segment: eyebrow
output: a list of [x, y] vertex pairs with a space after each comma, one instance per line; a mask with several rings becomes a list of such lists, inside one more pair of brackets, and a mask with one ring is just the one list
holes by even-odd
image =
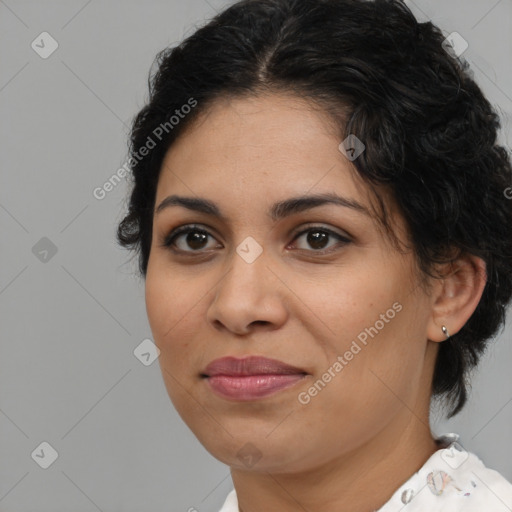
[[[372, 217], [367, 208], [354, 200], [340, 196], [334, 193], [319, 193], [321, 194], [305, 195], [290, 198], [273, 204], [266, 214], [275, 221], [316, 207], [328, 204], [332, 204], [352, 209], [367, 216]], [[227, 220], [226, 216], [222, 214], [218, 206], [212, 201], [202, 198], [171, 195], [162, 200], [162, 201], [155, 210], [156, 215], [165, 209], [174, 206], [180, 206], [190, 210], [213, 216], [225, 221]]]

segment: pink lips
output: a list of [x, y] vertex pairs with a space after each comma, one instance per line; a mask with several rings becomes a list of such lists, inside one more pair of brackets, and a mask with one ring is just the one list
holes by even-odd
[[287, 364], [281, 361], [258, 356], [250, 356], [245, 358], [226, 357], [215, 360], [208, 365], [202, 373], [212, 390], [222, 397], [237, 400], [253, 400], [265, 397], [287, 388], [302, 380], [307, 373], [302, 369]]

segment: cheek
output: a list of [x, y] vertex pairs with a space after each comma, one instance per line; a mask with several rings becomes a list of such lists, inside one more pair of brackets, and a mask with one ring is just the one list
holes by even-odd
[[198, 356], [197, 349], [193, 344], [195, 328], [197, 330], [197, 318], [194, 322], [194, 307], [200, 307], [198, 301], [202, 294], [194, 293], [193, 288], [190, 283], [176, 278], [174, 273], [172, 277], [166, 277], [167, 272], [148, 271], [145, 289], [145, 297], [147, 314], [154, 341], [160, 352], [158, 359], [164, 383], [170, 398], [176, 409], [186, 423], [195, 402], [190, 400], [190, 396], [186, 390], [190, 387], [190, 381], [199, 367], [197, 361]]
[[[344, 350], [339, 352], [343, 359], [343, 364], [336, 358], [330, 358], [329, 367], [319, 371], [304, 389], [310, 398], [308, 403], [302, 407], [302, 416], [295, 415], [296, 425], [302, 423], [308, 426], [308, 430], [322, 432], [323, 437], [329, 440], [328, 446], [315, 446], [316, 452], [310, 456], [321, 459], [328, 456], [334, 451], [349, 451], [369, 440], [399, 415], [414, 407], [416, 393], [420, 382], [422, 359], [417, 347], [400, 352], [389, 330], [386, 336], [385, 330], [391, 323], [365, 345], [358, 343], [360, 348], [354, 350], [355, 354], [350, 351], [350, 361], [344, 354]], [[343, 343], [343, 349], [347, 349], [351, 342]], [[336, 361], [341, 364], [341, 370], [335, 365]], [[301, 394], [301, 398], [304, 402], [307, 396]]]
[[[412, 314], [403, 305], [401, 310], [387, 323], [379, 318], [381, 311], [376, 315], [369, 314], [367, 324], [351, 324], [352, 336], [348, 333], [338, 345], [337, 354], [329, 357], [331, 367], [337, 360], [340, 364], [334, 369], [335, 376], [321, 392], [324, 396], [317, 401], [322, 402], [327, 414], [330, 408], [334, 417], [350, 418], [361, 429], [368, 429], [368, 435], [376, 425], [382, 425], [405, 407], [413, 409], [422, 383], [425, 358], [425, 345], [420, 336], [414, 334], [409, 326]], [[382, 314], [386, 312], [388, 308], [382, 308]], [[373, 309], [367, 311], [373, 314]]]
[[192, 335], [191, 326], [194, 322], [194, 309], [202, 306], [198, 301], [201, 296], [194, 288], [193, 281], [185, 281], [166, 275], [166, 272], [152, 272], [148, 270], [145, 287], [145, 297], [147, 317], [153, 334], [155, 343], [162, 352], [161, 356], [180, 350], [182, 357], [186, 353], [182, 350], [187, 348]]
[[[397, 294], [390, 289], [389, 283], [380, 281], [369, 272], [356, 273], [340, 273], [341, 278], [326, 280], [324, 287], [319, 284], [317, 279], [311, 285], [304, 283], [296, 288], [297, 294], [301, 299], [300, 305], [301, 311], [296, 311], [292, 313], [310, 322], [309, 329], [315, 333], [318, 342], [323, 342], [323, 349], [329, 359], [333, 359], [349, 350], [353, 340], [359, 339], [362, 343], [375, 333], [374, 323], [378, 322], [379, 331], [390, 331], [394, 322], [390, 317], [400, 315], [393, 308], [393, 303], [397, 301]], [[385, 324], [380, 319], [381, 314], [385, 314], [389, 309], [391, 313], [385, 318], [390, 322]]]
[[[324, 364], [318, 364], [316, 378], [324, 376], [330, 382], [324, 387], [329, 388], [328, 392], [321, 390], [325, 400], [345, 410], [354, 408], [353, 415], [357, 412], [358, 402], [370, 404], [373, 410], [385, 412], [386, 407], [407, 398], [419, 381], [424, 363], [424, 344], [421, 333], [423, 319], [419, 317], [409, 294], [409, 288], [400, 279], [399, 271], [391, 279], [389, 272], [345, 274], [342, 280], [332, 281], [320, 292], [317, 286], [305, 287], [304, 292], [308, 298], [306, 311], [311, 310], [314, 314], [306, 314], [312, 320], [308, 328], [313, 334], [323, 353]], [[337, 375], [331, 380], [331, 374]], [[331, 372], [325, 375], [330, 367]]]

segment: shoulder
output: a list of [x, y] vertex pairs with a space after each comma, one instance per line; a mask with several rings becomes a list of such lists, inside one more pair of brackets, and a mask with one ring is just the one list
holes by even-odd
[[512, 511], [512, 484], [496, 470], [486, 467], [484, 463], [473, 453], [463, 452], [461, 459], [462, 464], [453, 475], [454, 481], [460, 482], [460, 486], [464, 486], [465, 492], [463, 497], [468, 498], [467, 505], [460, 508], [461, 511], [492, 510], [498, 512], [508, 512]]
[[219, 511], [220, 512], [239, 512], [237, 498], [235, 489], [234, 489], [229, 492], [223, 505]]
[[392, 512], [400, 510], [402, 512], [423, 512], [427, 510], [431, 512], [480, 512], [484, 511], [503, 512], [512, 512], [512, 484], [498, 472], [488, 467], [474, 454], [463, 449], [456, 441], [459, 437], [455, 434], [442, 436], [451, 442], [447, 446], [435, 452], [426, 462], [423, 467], [408, 480], [394, 493], [392, 497], [378, 512]]

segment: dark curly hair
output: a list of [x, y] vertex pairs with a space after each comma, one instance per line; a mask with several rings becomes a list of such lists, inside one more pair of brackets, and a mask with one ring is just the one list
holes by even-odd
[[[374, 185], [389, 190], [405, 221], [422, 276], [433, 276], [437, 263], [448, 262], [462, 254], [473, 254], [485, 260], [487, 280], [479, 305], [462, 329], [440, 345], [432, 385], [433, 396], [444, 398], [451, 418], [461, 410], [467, 400], [469, 371], [476, 365], [488, 342], [505, 322], [506, 309], [512, 294], [512, 202], [505, 192], [512, 184], [510, 156], [496, 141], [500, 123], [498, 115], [471, 76], [468, 64], [445, 45], [442, 31], [430, 22], [419, 23], [405, 4], [398, 0], [243, 0], [227, 8], [176, 47], [163, 49], [155, 58], [156, 71], [149, 74], [149, 101], [134, 118], [130, 139], [131, 194], [128, 213], [117, 227], [117, 240], [122, 246], [137, 249], [140, 273], [145, 279], [151, 243], [156, 190], [163, 157], [178, 136], [219, 98], [242, 97], [267, 92], [283, 92], [299, 96], [321, 106], [339, 128], [341, 139], [352, 133], [364, 142], [367, 150], [353, 162], [357, 171], [375, 193]], [[382, 225], [392, 234], [386, 215], [385, 203], [378, 194]]]

